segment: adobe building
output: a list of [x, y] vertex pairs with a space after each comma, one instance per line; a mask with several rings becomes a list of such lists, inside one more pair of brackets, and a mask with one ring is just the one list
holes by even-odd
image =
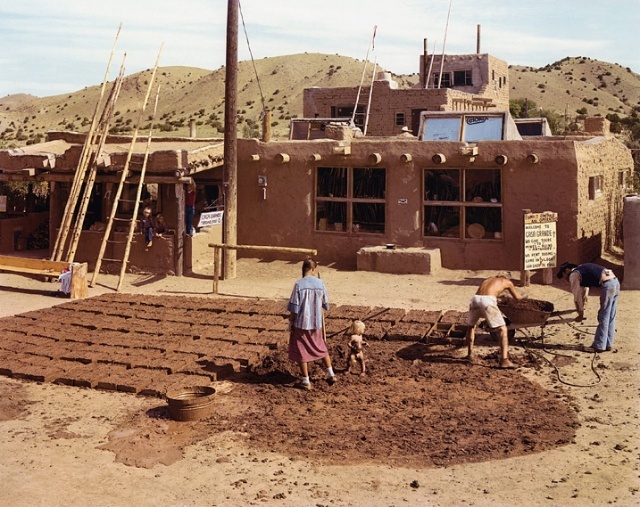
[[[439, 57], [422, 57], [420, 86], [400, 91], [386, 74], [370, 88], [308, 89], [304, 95], [304, 118], [292, 121], [290, 140], [237, 139], [237, 244], [317, 249], [320, 262], [352, 269], [429, 273], [441, 266], [452, 269], [520, 270], [522, 266], [523, 210], [557, 213], [558, 261], [586, 262], [594, 259], [621, 238], [622, 206], [633, 168], [630, 151], [609, 133], [606, 119], [587, 121], [588, 132], [572, 136], [551, 136], [541, 123], [539, 130], [522, 135], [508, 113], [508, 65], [486, 54], [446, 56], [441, 70]], [[199, 187], [198, 212], [222, 202], [224, 195], [222, 141], [211, 139], [159, 139], [154, 140], [147, 170], [148, 202], [166, 217], [174, 232], [153, 245], [153, 257], [146, 251], [141, 237], [136, 237], [130, 260], [130, 269], [180, 274], [213, 257], [207, 243], [222, 240], [220, 227], [202, 230], [191, 239], [184, 230], [184, 183], [194, 179]], [[49, 133], [48, 142], [18, 150], [0, 150], [0, 178], [51, 182], [50, 235], [55, 237], [84, 138], [78, 134]], [[100, 167], [91, 210], [76, 259], [94, 265], [118, 172], [122, 170], [128, 146], [126, 138], [110, 138]], [[140, 170], [144, 142], [139, 142], [131, 169], [133, 176]], [[355, 108], [356, 122], [367, 126], [367, 136], [349, 122]], [[2, 228], [1, 247], [12, 243]], [[368, 117], [360, 116], [372, 96]]]

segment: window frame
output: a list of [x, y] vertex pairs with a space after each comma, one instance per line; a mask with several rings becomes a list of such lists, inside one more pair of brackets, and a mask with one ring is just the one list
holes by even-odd
[[463, 70], [453, 70], [453, 87], [464, 87], [473, 86], [473, 74], [471, 69], [467, 69]]
[[[387, 215], [389, 208], [386, 196], [388, 180], [387, 177], [388, 172], [386, 167], [360, 167], [344, 166], [340, 167], [326, 166], [317, 166], [314, 172], [314, 232], [319, 233], [329, 233], [349, 235], [358, 234], [362, 234], [380, 236], [386, 234], [386, 228], [388, 221]], [[354, 174], [356, 170], [363, 170], [384, 171], [384, 187], [383, 191], [384, 197], [354, 197], [355, 190], [354, 187]], [[346, 196], [342, 197], [324, 196], [319, 196], [318, 179], [320, 169], [346, 169]], [[354, 206], [358, 204], [375, 204], [384, 206], [384, 219], [382, 231], [370, 231], [360, 228], [358, 223], [354, 227]], [[336, 221], [332, 224], [324, 223], [324, 229], [320, 226], [321, 221], [327, 217], [320, 218], [318, 215], [320, 203], [344, 203], [346, 208], [345, 213], [345, 223], [338, 229], [335, 228]], [[330, 224], [334, 226], [334, 229], [329, 229]]]
[[588, 185], [589, 185], [588, 192], [589, 190], [589, 201], [593, 201], [597, 199], [603, 195], [602, 185], [603, 181], [603, 175], [594, 175], [589, 177]]
[[[424, 167], [422, 171], [422, 212], [421, 223], [422, 229], [421, 234], [424, 239], [434, 239], [472, 241], [504, 241], [504, 207], [503, 172], [501, 168], [492, 167], [486, 168], [473, 168], [454, 167], [448, 168]], [[467, 200], [467, 181], [469, 173], [475, 173], [481, 171], [497, 171], [499, 176], [500, 193], [497, 202], [476, 202], [472, 200]], [[428, 193], [427, 184], [427, 171], [458, 171], [458, 200], [454, 201], [442, 200], [427, 200]], [[427, 211], [428, 207], [446, 207], [458, 209], [458, 234], [454, 236], [448, 236], [432, 234], [427, 234], [427, 229], [432, 223], [427, 224]], [[467, 220], [469, 211], [473, 209], [499, 209], [499, 230], [491, 231], [485, 230], [485, 234], [493, 232], [493, 237], [472, 238], [469, 234]]]

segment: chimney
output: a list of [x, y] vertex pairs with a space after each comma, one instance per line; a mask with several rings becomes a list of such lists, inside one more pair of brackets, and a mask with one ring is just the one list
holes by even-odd
[[476, 49], [477, 54], [480, 54], [481, 50], [481, 26], [479, 23], [477, 26], [477, 51]]

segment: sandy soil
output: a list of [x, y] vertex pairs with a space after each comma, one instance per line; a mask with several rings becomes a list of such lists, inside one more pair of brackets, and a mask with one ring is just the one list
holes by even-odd
[[[340, 333], [329, 340], [340, 382], [332, 387], [323, 382], [320, 368], [312, 369], [315, 390], [306, 393], [290, 388], [295, 370], [278, 350], [251, 374], [242, 371], [216, 383], [215, 415], [203, 421], [187, 422], [170, 421], [165, 402], [159, 398], [0, 377], [0, 505], [133, 505], [424, 506], [490, 505], [507, 506], [559, 506], [640, 505], [638, 379], [639, 330], [637, 311], [640, 300], [638, 291], [621, 292], [615, 350], [595, 356], [581, 351], [580, 346], [590, 344], [598, 303], [594, 292], [585, 323], [577, 325], [566, 316], [550, 319], [542, 340], [540, 327], [518, 330], [511, 351], [518, 370], [502, 371], [495, 369], [497, 345], [488, 335], [478, 337], [479, 363], [470, 365], [461, 360], [465, 352], [457, 340], [434, 345], [409, 341], [379, 341], [372, 337], [367, 354], [369, 373], [364, 377], [347, 374], [342, 354], [346, 342]], [[351, 272], [325, 267], [320, 271], [335, 305], [400, 308], [405, 310], [464, 311], [480, 280], [495, 273], [444, 270], [438, 277]], [[142, 295], [140, 301], [181, 296], [242, 301], [252, 297], [285, 302], [299, 271], [299, 263], [240, 260], [237, 279], [220, 282], [220, 296], [212, 296], [210, 272], [186, 277], [128, 276], [123, 292]], [[69, 302], [48, 295], [56, 285], [11, 274], [0, 274], [0, 318]], [[532, 298], [551, 301], [557, 310], [571, 309], [571, 294], [560, 284], [549, 287], [534, 285], [523, 290]], [[89, 295], [112, 294], [116, 278], [105, 275]], [[409, 337], [416, 326], [405, 326], [397, 335]], [[380, 327], [370, 323], [371, 334], [380, 333]]]

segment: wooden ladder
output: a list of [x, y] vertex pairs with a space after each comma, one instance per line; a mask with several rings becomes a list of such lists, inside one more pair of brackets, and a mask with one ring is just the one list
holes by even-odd
[[[132, 200], [122, 199], [122, 193], [125, 185], [136, 184], [135, 179], [128, 178], [130, 163], [137, 139], [139, 128], [148, 100], [157, 69], [157, 62], [153, 72], [141, 111], [139, 120], [133, 135], [130, 147], [114, 198], [94, 270], [90, 284], [92, 288], [97, 281], [101, 266], [103, 261], [122, 263], [116, 291], [120, 291], [124, 278], [130, 254], [132, 240], [135, 232], [142, 192], [144, 186], [146, 171], [152, 140], [152, 131], [157, 109], [160, 88], [158, 87], [155, 99], [155, 103], [142, 166], [137, 183], [136, 197]], [[129, 222], [128, 233], [126, 241], [117, 241], [111, 238], [114, 221]], [[104, 257], [108, 244], [121, 244], [125, 245], [122, 259]], [[134, 206], [131, 216], [124, 218], [118, 217], [118, 206], [121, 201], [126, 202], [133, 202]]]
[[[92, 119], [79, 160], [64, 211], [59, 231], [56, 238], [52, 252], [51, 261], [61, 261], [64, 255], [67, 239], [71, 226], [86, 173], [91, 154], [95, 152], [95, 148], [97, 135], [97, 129], [101, 126], [107, 130], [107, 126], [98, 124], [98, 118], [108, 79], [110, 69], [118, 38], [121, 30], [122, 24], [120, 24], [114, 43], [107, 66], [100, 91], [100, 94], [93, 114]], [[121, 68], [121, 74], [123, 74], [124, 58]]]
[[67, 254], [65, 260], [70, 263], [74, 261], [75, 256], [81, 235], [86, 214], [93, 190], [98, 170], [98, 165], [101, 159], [108, 134], [110, 121], [113, 115], [118, 96], [121, 88], [124, 75], [124, 65], [120, 69], [120, 74], [114, 83], [111, 93], [104, 108], [100, 122], [101, 133], [98, 145], [94, 155], [89, 173], [84, 184], [84, 189], [77, 215]]

